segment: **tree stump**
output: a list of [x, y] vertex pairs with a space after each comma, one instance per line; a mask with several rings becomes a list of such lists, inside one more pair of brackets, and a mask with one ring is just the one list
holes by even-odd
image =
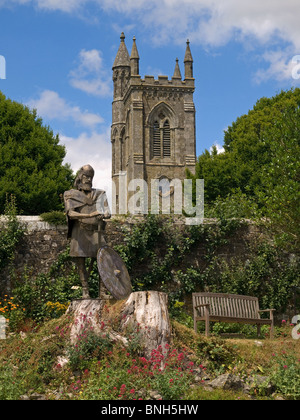
[[98, 299], [84, 299], [74, 300], [70, 305], [66, 313], [74, 318], [71, 326], [70, 339], [72, 344], [75, 344], [82, 333], [87, 330], [91, 330], [97, 334], [103, 334], [103, 325], [106, 325], [108, 317], [107, 312], [113, 312], [115, 317], [117, 315], [120, 321], [118, 327], [118, 331], [109, 330], [105, 330], [113, 340], [120, 341], [124, 346], [128, 346], [128, 339], [125, 337], [128, 329], [133, 330], [138, 329], [141, 339], [141, 344], [145, 351], [145, 357], [150, 358], [152, 351], [162, 345], [162, 351], [166, 350], [166, 344], [170, 344], [171, 340], [171, 326], [168, 311], [168, 295], [164, 293], [155, 291], [147, 291], [143, 292], [135, 292], [130, 295], [128, 299], [111, 306], [109, 311], [104, 311], [104, 307], [108, 304], [108, 300]]
[[105, 304], [105, 301], [101, 299], [79, 299], [71, 302], [68, 309], [66, 313], [74, 318], [71, 326], [70, 335], [71, 344], [75, 344], [81, 334], [85, 330], [89, 329], [93, 330], [96, 334], [100, 332], [101, 327], [101, 323], [102, 311]]
[[143, 292], [135, 292], [130, 295], [123, 308], [121, 314], [121, 328], [125, 330], [129, 326], [139, 326], [139, 328], [145, 350], [145, 356], [150, 358], [152, 350], [161, 346], [164, 352], [166, 345], [171, 343], [171, 326], [168, 311], [168, 295], [165, 293], [154, 291], [145, 291]]

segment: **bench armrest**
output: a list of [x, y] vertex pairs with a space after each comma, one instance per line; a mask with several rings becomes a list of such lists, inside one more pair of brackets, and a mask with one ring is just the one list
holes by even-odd
[[267, 309], [263, 310], [258, 310], [258, 312], [272, 312], [276, 310], [274, 309]]
[[210, 310], [209, 307], [210, 309], [210, 304], [208, 303], [204, 304], [201, 304], [194, 307], [195, 311], [198, 312], [200, 308], [205, 308], [204, 311], [205, 317], [209, 317]]
[[273, 323], [274, 321], [274, 314], [273, 314], [275, 310], [276, 309], [266, 309], [264, 310], [258, 310], [258, 314], [260, 312], [268, 312], [270, 313], [269, 317], [270, 315], [270, 319]]

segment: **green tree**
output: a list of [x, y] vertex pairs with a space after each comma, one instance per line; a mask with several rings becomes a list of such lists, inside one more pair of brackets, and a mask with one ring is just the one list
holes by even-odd
[[[293, 241], [295, 247], [299, 245], [300, 193], [299, 185], [300, 169], [300, 89], [296, 88], [287, 91], [283, 91], [271, 98], [261, 98], [249, 113], [238, 118], [227, 130], [224, 135], [224, 153], [218, 154], [215, 147], [211, 152], [206, 150], [197, 160], [195, 177], [189, 174], [191, 178], [203, 178], [205, 183], [205, 201], [213, 207], [232, 209], [244, 211], [254, 210], [257, 215], [267, 217], [271, 222], [273, 228], [291, 245]], [[251, 214], [239, 214], [248, 218]], [[242, 197], [244, 206], [239, 206]]]
[[[288, 115], [293, 114], [300, 106], [300, 88], [282, 92], [271, 98], [261, 98], [247, 114], [238, 118], [224, 133], [224, 146], [225, 152], [218, 154], [216, 148], [212, 148], [212, 153], [207, 150], [197, 159], [195, 178], [203, 178], [205, 182], [205, 193], [206, 201], [213, 202], [219, 197], [225, 197], [237, 189], [250, 196], [254, 196], [257, 189], [262, 185], [266, 173], [261, 169], [270, 165], [273, 158], [272, 151], [276, 149], [280, 142], [280, 130], [273, 130], [274, 126], [278, 127], [285, 122]], [[289, 135], [291, 135], [294, 125], [289, 128]], [[268, 135], [272, 131], [272, 136]]]
[[238, 182], [233, 177], [232, 156], [228, 153], [222, 153], [218, 154], [217, 148], [213, 145], [212, 151], [205, 150], [203, 154], [199, 156], [196, 165], [196, 169], [194, 178], [189, 172], [188, 177], [196, 179], [204, 179], [205, 185], [205, 201], [210, 203], [214, 201], [219, 197], [225, 197], [232, 192], [233, 189], [238, 187]]
[[282, 114], [265, 133], [265, 142], [269, 144], [269, 152], [270, 162], [262, 168], [261, 186], [255, 190], [256, 195], [263, 208], [264, 213], [268, 218], [278, 239], [282, 240], [296, 250], [299, 249], [300, 227], [300, 108], [293, 103], [286, 104], [286, 108], [282, 110]]
[[50, 127], [44, 126], [41, 118], [37, 117], [36, 111], [7, 98], [0, 92], [0, 214], [4, 210], [6, 195], [13, 194], [16, 198], [17, 206], [21, 213], [34, 215], [53, 210], [62, 210], [62, 204], [60, 196], [65, 190], [70, 188], [73, 176], [70, 166], [62, 163], [66, 153], [64, 146], [60, 145], [58, 135], [54, 135]]

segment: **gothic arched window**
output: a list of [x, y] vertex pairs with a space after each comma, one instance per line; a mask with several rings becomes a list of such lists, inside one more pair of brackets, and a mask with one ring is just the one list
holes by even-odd
[[169, 121], [164, 119], [163, 121], [155, 121], [152, 128], [152, 157], [163, 158], [171, 158], [171, 134]]

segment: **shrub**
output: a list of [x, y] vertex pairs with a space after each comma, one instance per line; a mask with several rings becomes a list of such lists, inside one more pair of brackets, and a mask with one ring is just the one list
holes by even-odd
[[68, 302], [81, 297], [81, 286], [76, 267], [72, 264], [68, 249], [58, 257], [57, 262], [53, 264], [47, 274], [40, 274], [35, 277], [26, 269], [15, 281], [13, 293], [18, 304], [25, 308], [25, 314], [27, 318], [31, 318], [38, 323], [50, 318], [56, 318], [61, 315]]
[[78, 370], [85, 370], [93, 359], [100, 360], [106, 353], [112, 349], [112, 343], [107, 334], [99, 335], [94, 332], [88, 328], [84, 328], [81, 333], [76, 344], [72, 345], [68, 348], [68, 353], [70, 366], [73, 371]]
[[50, 212], [42, 213], [40, 216], [42, 220], [50, 224], [55, 225], [65, 225], [67, 222], [66, 215], [64, 212], [60, 211], [54, 211]]

